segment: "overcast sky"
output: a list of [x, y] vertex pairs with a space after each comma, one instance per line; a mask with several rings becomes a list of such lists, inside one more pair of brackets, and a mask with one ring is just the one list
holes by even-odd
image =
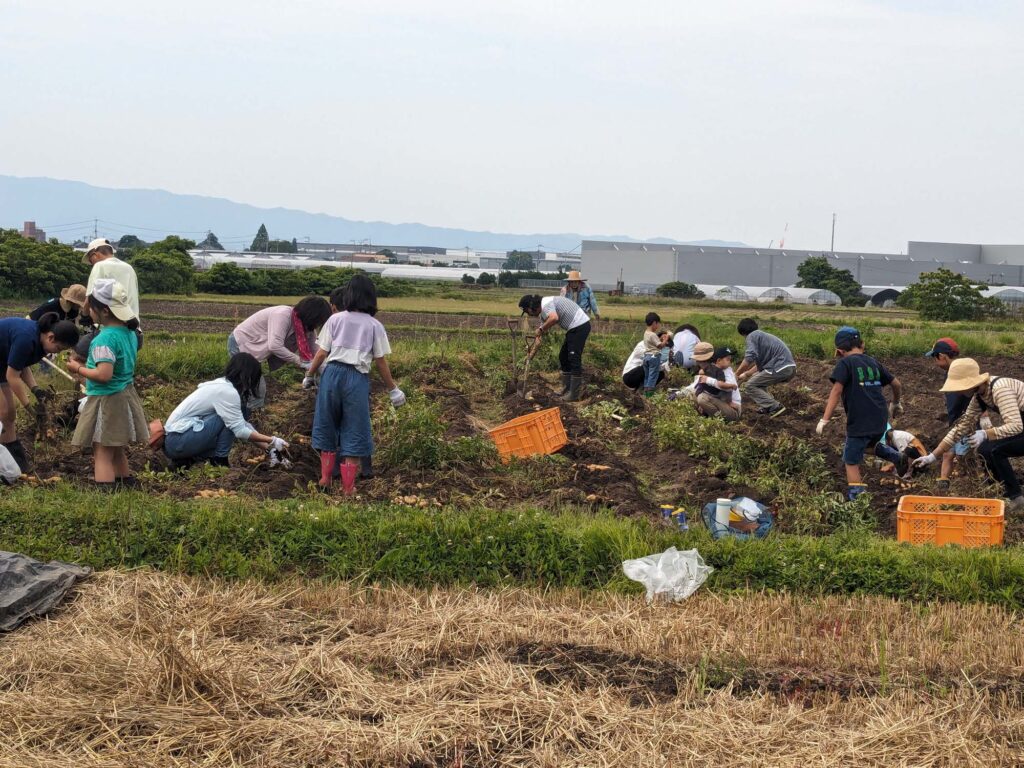
[[159, 188], [365, 219], [517, 232], [569, 231], [683, 239], [722, 238], [765, 247], [788, 227], [787, 246], [827, 249], [833, 210], [838, 214], [836, 249], [901, 251], [909, 239], [1024, 243], [1024, 3], [935, 0], [632, 0], [504, 0], [178, 0], [166, 4], [125, 0], [0, 0], [0, 88], [0, 173], [73, 179], [104, 186]]

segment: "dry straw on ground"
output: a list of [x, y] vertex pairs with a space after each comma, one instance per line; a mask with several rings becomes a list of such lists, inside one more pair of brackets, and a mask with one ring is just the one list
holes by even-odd
[[702, 592], [681, 606], [648, 606], [633, 598], [519, 591], [446, 590], [429, 592], [379, 588], [231, 585], [149, 573], [105, 574], [92, 579], [62, 613], [4, 637], [0, 665], [0, 766], [462, 766], [848, 765], [1013, 765], [1024, 750], [1024, 643], [1018, 618], [992, 608], [915, 605], [875, 599], [800, 599], [782, 596], [718, 597]]

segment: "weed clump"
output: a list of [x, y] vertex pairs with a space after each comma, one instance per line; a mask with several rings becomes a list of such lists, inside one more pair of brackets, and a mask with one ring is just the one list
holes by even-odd
[[446, 426], [439, 406], [421, 395], [413, 394], [402, 409], [386, 409], [377, 416], [375, 430], [381, 447], [376, 457], [384, 467], [423, 470], [441, 470], [455, 468], [493, 466], [497, 461], [497, 452], [492, 442], [482, 436], [463, 436], [450, 439], [446, 437]]

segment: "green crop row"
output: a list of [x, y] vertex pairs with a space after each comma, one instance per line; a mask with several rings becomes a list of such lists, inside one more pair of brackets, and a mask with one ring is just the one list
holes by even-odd
[[640, 587], [623, 576], [620, 561], [678, 547], [696, 547], [715, 571], [707, 585], [714, 590], [785, 590], [807, 594], [870, 594], [909, 599], [991, 603], [1017, 610], [1024, 608], [1024, 552], [1018, 548], [967, 551], [957, 548], [915, 548], [861, 533], [821, 538], [774, 535], [763, 541], [710, 540], [703, 528], [684, 535], [672, 528], [643, 520], [569, 513], [553, 515], [533, 510], [426, 510], [354, 503], [335, 506], [317, 496], [274, 502], [241, 497], [218, 500], [176, 501], [132, 493], [107, 496], [68, 487], [44, 490], [22, 488], [0, 496], [0, 525], [5, 534], [3, 547], [45, 560], [58, 559], [104, 568], [149, 566], [167, 571], [269, 581], [292, 577], [371, 580], [424, 586], [457, 584], [546, 586], [638, 592]]

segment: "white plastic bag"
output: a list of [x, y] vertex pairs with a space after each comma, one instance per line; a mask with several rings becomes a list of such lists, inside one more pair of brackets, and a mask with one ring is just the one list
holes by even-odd
[[663, 595], [675, 601], [686, 599], [700, 587], [714, 569], [706, 565], [696, 549], [679, 551], [674, 547], [670, 547], [665, 552], [636, 559], [623, 561], [622, 566], [625, 576], [646, 586], [646, 597], [648, 602], [652, 602], [656, 595]]
[[[8, 484], [12, 484], [20, 479], [22, 473], [20, 468], [6, 447], [0, 444], [0, 475]], [[2, 422], [0, 422], [0, 430], [2, 430]]]

